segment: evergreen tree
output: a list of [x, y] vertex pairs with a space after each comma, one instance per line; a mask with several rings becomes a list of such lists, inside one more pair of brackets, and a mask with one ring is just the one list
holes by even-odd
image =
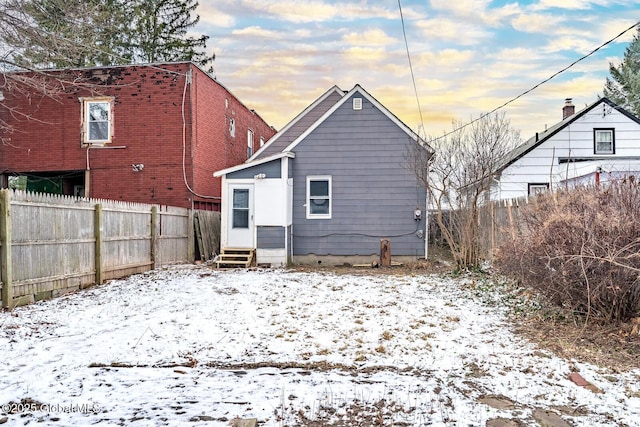
[[604, 89], [604, 96], [627, 109], [635, 115], [640, 117], [640, 29], [639, 27], [632, 41], [625, 51], [624, 57], [620, 65], [616, 67], [613, 63], [610, 63], [610, 77], [607, 77]]
[[[115, 65], [134, 62], [193, 61], [203, 66], [212, 61], [215, 56], [207, 56], [205, 52], [208, 36], [188, 37], [186, 32], [198, 23], [200, 17], [194, 13], [198, 5], [196, 0], [11, 0], [12, 9], [22, 18], [21, 25], [12, 26], [12, 31], [0, 29], [0, 41], [10, 48], [12, 63], [25, 68], [58, 68]], [[0, 24], [7, 20], [0, 17]]]
[[199, 15], [193, 15], [199, 3], [194, 0], [137, 0], [134, 9], [134, 20], [133, 27], [130, 32], [132, 36], [131, 42], [134, 53], [134, 57], [144, 62], [177, 61], [190, 60], [203, 66], [212, 61], [216, 55], [208, 56], [204, 50], [209, 37], [204, 35], [197, 38], [187, 36], [187, 30], [199, 23]]
[[122, 36], [126, 21], [126, 14], [119, 0], [32, 0], [24, 3], [24, 10], [33, 22], [33, 26], [17, 33], [17, 37], [10, 41], [21, 52], [13, 57], [17, 63], [30, 68], [63, 67], [78, 67], [115, 64], [125, 62], [126, 58], [119, 57], [126, 54], [122, 46]]

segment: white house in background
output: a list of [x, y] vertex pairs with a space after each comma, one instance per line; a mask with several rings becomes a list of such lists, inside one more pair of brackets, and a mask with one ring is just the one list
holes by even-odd
[[631, 175], [637, 175], [640, 171], [640, 119], [606, 98], [602, 98], [575, 114], [575, 108], [569, 97], [563, 108], [563, 120], [543, 132], [537, 133], [530, 139], [510, 153], [495, 177], [491, 193], [492, 200], [510, 199], [533, 195], [539, 192], [583, 184], [593, 184], [610, 179]]

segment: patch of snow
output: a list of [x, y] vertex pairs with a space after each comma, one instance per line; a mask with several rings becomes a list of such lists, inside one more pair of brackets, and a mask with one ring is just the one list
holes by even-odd
[[[458, 280], [436, 276], [338, 275], [327, 272], [302, 273], [283, 270], [253, 270], [217, 271], [204, 266], [175, 266], [138, 275], [0, 314], [0, 358], [4, 370], [0, 378], [2, 412], [13, 426], [40, 420], [70, 426], [95, 424], [180, 425], [227, 426], [232, 418], [256, 418], [265, 426], [294, 425], [300, 413], [311, 419], [328, 413], [335, 418], [344, 417], [352, 402], [373, 406], [378, 401], [394, 402], [403, 409], [390, 416], [403, 425], [483, 425], [491, 418], [504, 417], [535, 425], [531, 415], [535, 408], [573, 407], [581, 410], [564, 417], [580, 425], [607, 426], [614, 421], [632, 426], [640, 419], [639, 370], [616, 374], [594, 366], [558, 358], [511, 333], [509, 323], [499, 307], [483, 303]], [[574, 384], [566, 377], [576, 365], [582, 376], [605, 392], [600, 395]], [[506, 398], [515, 404], [509, 409], [496, 409], [478, 401], [486, 395]], [[9, 413], [7, 404], [23, 402], [19, 413]]]

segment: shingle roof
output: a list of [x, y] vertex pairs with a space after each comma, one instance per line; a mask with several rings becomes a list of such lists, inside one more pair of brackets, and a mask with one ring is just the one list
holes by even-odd
[[611, 107], [616, 109], [631, 119], [640, 124], [640, 119], [629, 112], [608, 99], [603, 97], [580, 111], [568, 117], [542, 132], [538, 132], [528, 140], [508, 153], [502, 165], [497, 172], [499, 174], [510, 165], [556, 134], [567, 126], [580, 118], [599, 105], [605, 103]]

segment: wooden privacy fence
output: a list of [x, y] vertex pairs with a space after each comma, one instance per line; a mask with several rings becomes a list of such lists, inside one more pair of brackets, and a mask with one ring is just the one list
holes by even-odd
[[493, 201], [485, 205], [481, 206], [479, 218], [479, 237], [481, 244], [481, 249], [485, 259], [492, 259], [494, 251], [504, 241], [506, 237], [513, 237], [520, 232], [520, 209], [529, 203], [530, 199], [524, 198], [509, 199], [498, 201]]
[[[2, 306], [10, 308], [35, 301], [53, 297], [111, 279], [119, 278], [153, 269], [163, 265], [194, 261], [194, 211], [182, 208], [104, 200], [82, 200], [74, 197], [6, 190], [0, 190], [0, 277]], [[210, 223], [219, 224], [219, 213], [202, 214]], [[208, 239], [206, 252], [211, 254], [217, 251], [215, 239]], [[204, 253], [201, 259], [210, 259]], [[201, 235], [202, 225], [197, 228]]]

